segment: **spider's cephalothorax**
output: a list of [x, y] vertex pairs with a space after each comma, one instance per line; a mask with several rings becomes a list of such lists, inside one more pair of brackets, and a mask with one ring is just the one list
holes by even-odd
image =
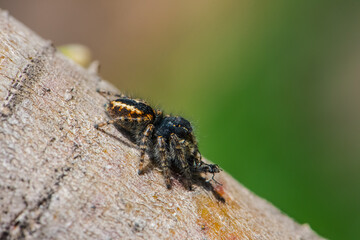
[[201, 173], [217, 173], [221, 171], [217, 164], [208, 164], [202, 161], [201, 157], [191, 125], [186, 119], [176, 116], [163, 115], [162, 111], [155, 110], [142, 100], [129, 98], [123, 95], [115, 94], [98, 90], [102, 95], [114, 96], [119, 98], [109, 102], [106, 106], [106, 110], [111, 119], [107, 122], [96, 124], [95, 128], [99, 128], [106, 125], [111, 124], [121, 128], [131, 135], [132, 139], [140, 148], [139, 174], [144, 173], [144, 163], [145, 153], [147, 153], [154, 163], [161, 167], [167, 188], [171, 188], [170, 171], [178, 172], [183, 178], [186, 188], [191, 189], [193, 179]]

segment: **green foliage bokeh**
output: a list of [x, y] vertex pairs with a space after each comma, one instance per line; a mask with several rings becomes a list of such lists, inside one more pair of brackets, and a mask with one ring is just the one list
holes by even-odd
[[155, 60], [161, 62], [161, 70], [155, 71], [153, 75], [141, 76], [148, 79], [148, 84], [144, 91], [138, 88], [139, 94], [152, 100], [171, 112], [184, 115], [194, 122], [203, 155], [221, 166], [250, 189], [271, 202], [301, 223], [309, 223], [313, 229], [323, 236], [335, 239], [350, 239], [360, 235], [359, 220], [360, 211], [359, 207], [360, 197], [358, 186], [360, 182], [358, 160], [360, 156], [356, 143], [359, 139], [359, 131], [352, 131], [349, 127], [358, 125], [352, 119], [354, 112], [343, 113], [343, 108], [359, 109], [359, 102], [343, 99], [355, 92], [347, 93], [346, 88], [350, 88], [359, 74], [354, 78], [347, 76], [347, 64], [351, 63], [354, 53], [349, 44], [359, 38], [354, 33], [359, 26], [359, 19], [351, 2], [320, 1], [279, 1], [273, 2], [261, 1], [245, 8], [252, 12], [244, 12], [241, 2], [218, 10], [218, 15], [207, 22], [200, 31], [188, 31], [182, 36], [170, 55]]

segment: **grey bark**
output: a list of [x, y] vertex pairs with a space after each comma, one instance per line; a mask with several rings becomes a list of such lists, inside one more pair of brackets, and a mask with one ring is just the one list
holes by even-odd
[[204, 187], [198, 186], [192, 191], [188, 191], [174, 178], [173, 190], [166, 190], [161, 172], [155, 169], [141, 176], [137, 174], [139, 150], [111, 125], [106, 130], [108, 135], [94, 129], [93, 124], [107, 119], [103, 107], [106, 100], [94, 91], [97, 87], [115, 90], [112, 86], [99, 78], [96, 74], [77, 65], [60, 54], [49, 41], [44, 40], [10, 16], [6, 11], [0, 9], [0, 239], [15, 239], [19, 238], [32, 239], [321, 239], [308, 225], [300, 225], [282, 213], [269, 203], [253, 194], [223, 171], [216, 177], [223, 185], [215, 185], [215, 192], [227, 201], [224, 203], [216, 199], [215, 195]]

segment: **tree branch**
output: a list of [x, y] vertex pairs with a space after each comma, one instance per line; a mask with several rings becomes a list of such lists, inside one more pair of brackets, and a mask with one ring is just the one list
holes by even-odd
[[[193, 191], [188, 191], [174, 178], [172, 191], [165, 188], [161, 172], [155, 169], [139, 176], [137, 172], [139, 149], [112, 126], [107, 129], [108, 134], [95, 130], [93, 124], [107, 119], [103, 106], [106, 100], [95, 91], [97, 87], [114, 91], [111, 85], [102, 80], [95, 74], [75, 64], [56, 51], [50, 42], [42, 39], [13, 18], [5, 11], [0, 10], [0, 181], [0, 239], [26, 238], [31, 239], [205, 239], [321, 239], [306, 225], [299, 225], [264, 200], [256, 196], [224, 172], [217, 175], [217, 180], [221, 182], [222, 186], [214, 184], [215, 188], [212, 195], [210, 185], [196, 186]], [[227, 202], [218, 201], [223, 197]]]

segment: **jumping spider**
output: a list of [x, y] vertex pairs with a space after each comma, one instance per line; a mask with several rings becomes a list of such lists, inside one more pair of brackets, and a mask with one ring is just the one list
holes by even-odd
[[147, 153], [154, 163], [161, 167], [165, 181], [166, 186], [169, 190], [171, 187], [170, 170], [180, 174], [184, 185], [187, 189], [191, 190], [192, 186], [192, 181], [202, 173], [213, 173], [213, 178], [215, 173], [218, 173], [222, 170], [215, 164], [210, 164], [203, 162], [196, 141], [191, 124], [184, 118], [177, 116], [163, 115], [162, 110], [155, 110], [142, 100], [129, 98], [121, 94], [115, 94], [105, 91], [96, 90], [105, 97], [113, 96], [119, 98], [109, 102], [106, 106], [106, 110], [111, 119], [103, 123], [95, 124], [95, 128], [98, 129], [106, 125], [113, 124], [120, 130], [123, 130], [131, 136], [133, 141], [140, 147], [140, 157], [138, 173], [141, 174], [144, 172], [144, 163], [145, 153]]

